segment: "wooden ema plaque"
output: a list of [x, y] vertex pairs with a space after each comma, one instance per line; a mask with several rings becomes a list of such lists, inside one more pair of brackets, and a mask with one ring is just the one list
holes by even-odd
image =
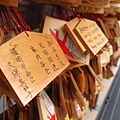
[[81, 20], [80, 22], [74, 30], [74, 31], [78, 37], [80, 40], [81, 38], [81, 41], [85, 47], [91, 54], [96, 55], [101, 49], [108, 41], [108, 40], [104, 34], [96, 23], [96, 22], [91, 20], [85, 19], [81, 19]]
[[[83, 64], [83, 60], [85, 63], [86, 59], [86, 58], [82, 56], [82, 55], [79, 48], [74, 43], [71, 38], [68, 34], [69, 33], [65, 31], [64, 26], [67, 22], [62, 20], [47, 16], [45, 18], [44, 27], [43, 25], [43, 30], [42, 32], [46, 34], [49, 34], [53, 35], [56, 40], [59, 44], [65, 54], [69, 60], [70, 60], [81, 63], [82, 62]], [[81, 45], [84, 47], [82, 44]]]
[[0, 0], [0, 3], [1, 5], [10, 6], [18, 7], [18, 0]]
[[54, 105], [51, 100], [47, 94], [43, 89], [39, 94], [40, 97], [38, 97], [36, 98], [37, 102], [38, 111], [40, 118], [40, 120], [57, 120], [56, 116], [55, 109]]
[[102, 55], [101, 53], [100, 55], [101, 61], [100, 59], [102, 66], [106, 66], [110, 61], [110, 53], [107, 51], [103, 51]]
[[19, 100], [18, 102], [22, 105], [24, 106], [29, 102], [43, 89], [56, 77], [70, 64], [56, 41], [51, 35], [44, 34], [32, 32], [28, 32], [26, 33], [30, 36], [27, 36], [25, 32], [23, 32], [4, 44], [0, 46], [0, 66], [1, 70], [4, 74], [7, 79], [3, 82], [7, 83], [6, 85], [12, 89]]
[[35, 0], [36, 3], [51, 4], [55, 4], [63, 7], [69, 9], [72, 7], [76, 7], [82, 2], [79, 0], [56, 0], [58, 1], [54, 0]]
[[77, 26], [80, 21], [80, 19], [79, 18], [75, 18], [65, 24], [65, 28], [69, 34], [76, 46], [78, 47], [81, 52], [86, 52], [86, 49], [85, 48], [78, 37], [76, 35], [73, 30], [75, 30], [73, 29]]

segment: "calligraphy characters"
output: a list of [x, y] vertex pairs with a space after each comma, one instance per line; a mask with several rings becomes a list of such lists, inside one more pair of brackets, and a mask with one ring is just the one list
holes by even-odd
[[[26, 80], [22, 78], [21, 75], [20, 71], [18, 69], [13, 63], [9, 62], [8, 61], [8, 65], [12, 70], [12, 75], [15, 76], [13, 77], [17, 79], [20, 84], [20, 88], [22, 88], [22, 90], [23, 90], [26, 95], [27, 93], [26, 98], [28, 97], [32, 98], [32, 92], [34, 92], [29, 90], [29, 85], [24, 81]], [[26, 69], [26, 65], [25, 65], [23, 60], [21, 56], [20, 56], [18, 52], [15, 48], [11, 48], [10, 50], [12, 55], [15, 56], [16, 63], [17, 61], [20, 65], [21, 69], [23, 69], [25, 71], [26, 77], [28, 77], [31, 83], [33, 83], [35, 81], [32, 75], [31, 76], [31, 72]]]

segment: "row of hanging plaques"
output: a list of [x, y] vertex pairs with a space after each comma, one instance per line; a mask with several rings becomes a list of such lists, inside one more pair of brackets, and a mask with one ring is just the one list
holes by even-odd
[[[108, 41], [107, 39], [95, 22], [90, 20], [84, 19], [79, 20], [78, 18], [73, 19], [72, 21], [77, 20], [79, 23], [74, 32], [74, 30], [68, 31], [72, 32], [71, 37], [77, 37], [82, 40], [75, 41], [75, 39], [74, 38], [73, 42], [68, 40], [72, 40], [67, 36], [66, 32], [60, 32], [63, 30], [59, 30], [65, 25], [68, 30], [69, 24], [69, 22], [63, 21], [48, 17], [46, 17], [46, 21], [51, 21], [50, 26], [45, 26], [49, 22], [45, 22], [43, 32], [47, 34], [43, 34], [30, 32], [24, 33], [24, 32], [18, 35], [5, 44], [1, 45], [1, 64], [1, 69], [2, 79], [5, 79], [3, 83], [5, 82], [5, 85], [9, 86], [10, 92], [8, 92], [9, 90], [7, 90], [6, 94], [11, 96], [13, 98], [19, 103], [25, 106], [32, 99], [48, 84], [57, 76], [69, 65], [69, 64], [68, 59], [69, 60], [70, 60], [77, 63], [70, 64], [70, 65], [67, 69], [71, 69], [77, 66], [87, 65], [90, 70], [92, 74], [96, 79], [99, 83], [99, 81], [94, 72], [89, 65], [89, 53], [88, 54], [83, 56], [80, 51], [84, 52], [88, 51], [91, 55], [96, 55], [101, 49]], [[36, 43], [32, 42], [32, 38], [36, 40], [40, 38], [45, 39], [46, 43], [41, 43], [44, 41], [40, 41], [40, 43], [36, 41]], [[58, 26], [52, 26], [52, 21], [54, 24], [54, 20], [59, 22], [58, 27], [59, 28], [55, 28]], [[61, 48], [66, 55], [67, 56], [68, 60], [66, 58], [61, 56], [64, 54], [60, 52], [60, 48], [61, 47]], [[45, 35], [48, 34], [45, 30], [45, 29], [56, 38], [56, 40], [50, 35]], [[88, 38], [93, 37], [93, 40], [100, 38], [99, 41], [92, 41]], [[42, 79], [46, 80], [46, 82], [44, 81], [43, 85], [39, 83]], [[35, 58], [34, 60], [33, 57], [29, 57], [29, 54], [33, 54]], [[39, 73], [35, 73], [37, 67], [38, 71], [43, 70]], [[64, 38], [59, 38], [59, 34], [63, 34], [63, 36], [60, 35], [60, 36]], [[81, 25], [81, 22], [86, 22], [86, 23]], [[37, 66], [40, 64], [40, 70]], [[28, 82], [23, 80], [27, 78]], [[60, 44], [59, 48], [57, 42]], [[33, 87], [37, 85], [40, 87]], [[24, 93], [21, 91], [23, 91], [27, 94], [22, 94]], [[61, 39], [65, 40], [61, 42]], [[38, 54], [37, 51], [40, 53], [42, 54]], [[25, 45], [27, 47], [22, 47]], [[46, 58], [47, 60], [43, 62]], [[52, 64], [47, 64], [50, 62]], [[37, 75], [42, 77], [37, 77]], [[53, 19], [53, 22], [52, 20], [48, 19]], [[95, 35], [93, 34], [91, 33], [95, 33]], [[55, 43], [53, 42], [57, 40]], [[35, 67], [35, 63], [36, 61], [36, 65]], [[78, 46], [79, 48], [75, 47]], [[36, 78], [33, 77], [36, 76]], [[7, 80], [5, 78], [6, 76]], [[84, 25], [86, 26], [81, 26]], [[91, 29], [92, 31], [89, 30]], [[86, 34], [83, 33], [85, 32]], [[54, 57], [53, 55], [54, 52]], [[43, 58], [41, 57], [44, 56]], [[33, 68], [33, 73], [32, 71]]]
[[[38, 95], [40, 91], [44, 89], [48, 84], [52, 82], [53, 84], [52, 86], [53, 92], [58, 91], [58, 94], [62, 90], [63, 98], [55, 93], [52, 100], [55, 106], [56, 113], [59, 117], [61, 116], [61, 120], [64, 118], [68, 119], [70, 118], [77, 117], [73, 119], [79, 118], [84, 115], [87, 109], [88, 105], [88, 100], [90, 108], [95, 107], [96, 91], [96, 83], [102, 90], [101, 78], [102, 80], [101, 74], [102, 74], [101, 70], [104, 65], [110, 62], [110, 57], [113, 53], [111, 49], [113, 48], [111, 46], [109, 50], [109, 44], [108, 49], [104, 49], [103, 54], [99, 53], [104, 46], [109, 42], [107, 38], [98, 26], [95, 21], [83, 18], [75, 18], [68, 22], [51, 17], [46, 16], [44, 25], [42, 33], [38, 33], [27, 31], [21, 33], [0, 46], [0, 52], [1, 56], [0, 61], [2, 63], [0, 66], [1, 69], [0, 74], [1, 78], [0, 82], [1, 84], [0, 89], [3, 93], [12, 98], [21, 106], [26, 106], [34, 97]], [[64, 116], [57, 111], [62, 110], [62, 105], [58, 110], [58, 105], [61, 104], [56, 102], [57, 98], [63, 100], [64, 110], [66, 111]], [[70, 101], [66, 101], [69, 103], [74, 104], [75, 107], [70, 111], [69, 105], [64, 101], [70, 98], [77, 102]], [[73, 117], [73, 112], [76, 108], [76, 104], [80, 110], [79, 117], [77, 113]], [[90, 65], [91, 56], [98, 56], [94, 59], [94, 63], [92, 60], [92, 65]], [[72, 89], [71, 90], [70, 94], [68, 94], [69, 84]], [[60, 86], [60, 82], [64, 82], [63, 86]], [[55, 89], [55, 86], [59, 86], [59, 89]], [[78, 80], [76, 76], [81, 77]], [[88, 93], [90, 88], [91, 94]], [[68, 79], [70, 83], [67, 85]], [[79, 82], [83, 80], [80, 84]]]

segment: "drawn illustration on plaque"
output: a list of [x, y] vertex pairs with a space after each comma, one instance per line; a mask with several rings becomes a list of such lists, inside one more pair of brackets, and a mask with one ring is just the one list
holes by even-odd
[[48, 111], [50, 110], [47, 110], [50, 115], [50, 116], [51, 117], [47, 116], [49, 120], [56, 120], [56, 118], [55, 114], [53, 115]]
[[77, 57], [78, 57], [78, 58], [83, 60], [84, 59], [80, 52], [76, 46], [72, 41], [70, 37], [69, 37], [67, 32], [64, 32], [62, 31], [64, 34], [63, 40], [61, 39], [59, 33], [60, 35], [60, 31], [56, 29], [52, 30], [50, 27], [50, 30], [51, 36], [52, 34], [57, 41], [64, 53], [73, 58], [74, 58], [73, 55]]

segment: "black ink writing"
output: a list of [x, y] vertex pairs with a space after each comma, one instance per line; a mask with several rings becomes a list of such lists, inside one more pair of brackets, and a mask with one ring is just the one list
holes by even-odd
[[40, 63], [41, 67], [45, 67], [45, 63], [41, 61]]
[[49, 75], [50, 73], [49, 69], [47, 68], [45, 68], [45, 74]]
[[28, 97], [32, 98], [32, 92], [34, 91], [28, 91], [27, 94], [29, 94], [25, 97], [28, 98]]
[[50, 56], [48, 57], [47, 58], [50, 63], [53, 62], [52, 56], [51, 58]]
[[22, 69], [26, 69], [26, 65], [24, 63], [20, 63], [22, 64], [20, 65]]
[[10, 63], [12, 62], [7, 62], [8, 64], [8, 66], [12, 67], [16, 67]]
[[42, 43], [39, 43], [40, 48], [44, 49], [45, 48]]
[[[25, 70], [26, 77], [27, 76], [29, 79], [29, 81], [30, 79], [33, 84], [33, 81], [36, 81], [34, 79], [32, 80], [28, 77], [32, 76], [30, 70], [29, 72], [26, 68], [26, 66], [22, 58], [19, 54], [17, 50], [14, 48], [13, 48], [11, 49], [10, 50], [13, 55], [17, 55], [15, 57], [16, 62], [18, 62], [20, 64], [21, 68]], [[18, 73], [18, 69], [16, 69], [11, 73], [15, 76], [19, 75], [18, 74], [17, 71]], [[37, 51], [34, 47], [30, 46], [30, 48], [35, 54]], [[10, 61], [8, 65], [10, 66], [11, 65]]]
[[94, 22], [93, 24], [89, 25], [90, 28], [95, 26]]
[[13, 55], [18, 55], [18, 53], [15, 48], [11, 48], [10, 50]]
[[53, 53], [56, 52], [57, 52], [55, 48], [53, 46], [51, 49]]
[[35, 53], [38, 51], [32, 46], [30, 46], [30, 49]]
[[94, 45], [90, 47], [93, 49], [97, 48], [97, 45]]
[[94, 40], [90, 39], [86, 42], [93, 43], [93, 41]]
[[82, 32], [82, 33], [86, 31], [87, 29], [88, 31], [88, 26], [84, 26], [84, 27], [78, 29]]
[[100, 41], [96, 43], [98, 46], [103, 43], [101, 42], [103, 41]]
[[48, 46], [51, 46], [52, 44], [52, 42], [48, 41], [47, 42]]
[[14, 78], [18, 79], [18, 81], [20, 84], [20, 88], [22, 88], [22, 89], [27, 95], [26, 94], [27, 98], [29, 96], [31, 98], [32, 98], [32, 94], [29, 89], [29, 87], [25, 81], [24, 79], [23, 81], [23, 77], [22, 79], [21, 74], [17, 68], [17, 67], [12, 65], [11, 62], [8, 62], [8, 65], [14, 69], [11, 71], [11, 72], [14, 77]]
[[17, 62], [24, 62], [21, 57], [22, 56], [17, 56], [16, 59]]
[[36, 54], [36, 58], [39, 62], [41, 60], [41, 56], [38, 54]]
[[60, 69], [58, 67], [57, 68], [55, 64], [52, 64], [52, 69], [53, 67], [54, 72]]
[[49, 54], [47, 50], [43, 50], [43, 53], [48, 56]]
[[20, 73], [18, 69], [16, 67], [12, 72], [12, 74], [15, 78], [19, 76]]
[[60, 56], [57, 55], [59, 54], [55, 54], [55, 55], [58, 61], [59, 59], [60, 61]]
[[62, 61], [58, 62], [63, 66], [65, 66], [65, 65]]

